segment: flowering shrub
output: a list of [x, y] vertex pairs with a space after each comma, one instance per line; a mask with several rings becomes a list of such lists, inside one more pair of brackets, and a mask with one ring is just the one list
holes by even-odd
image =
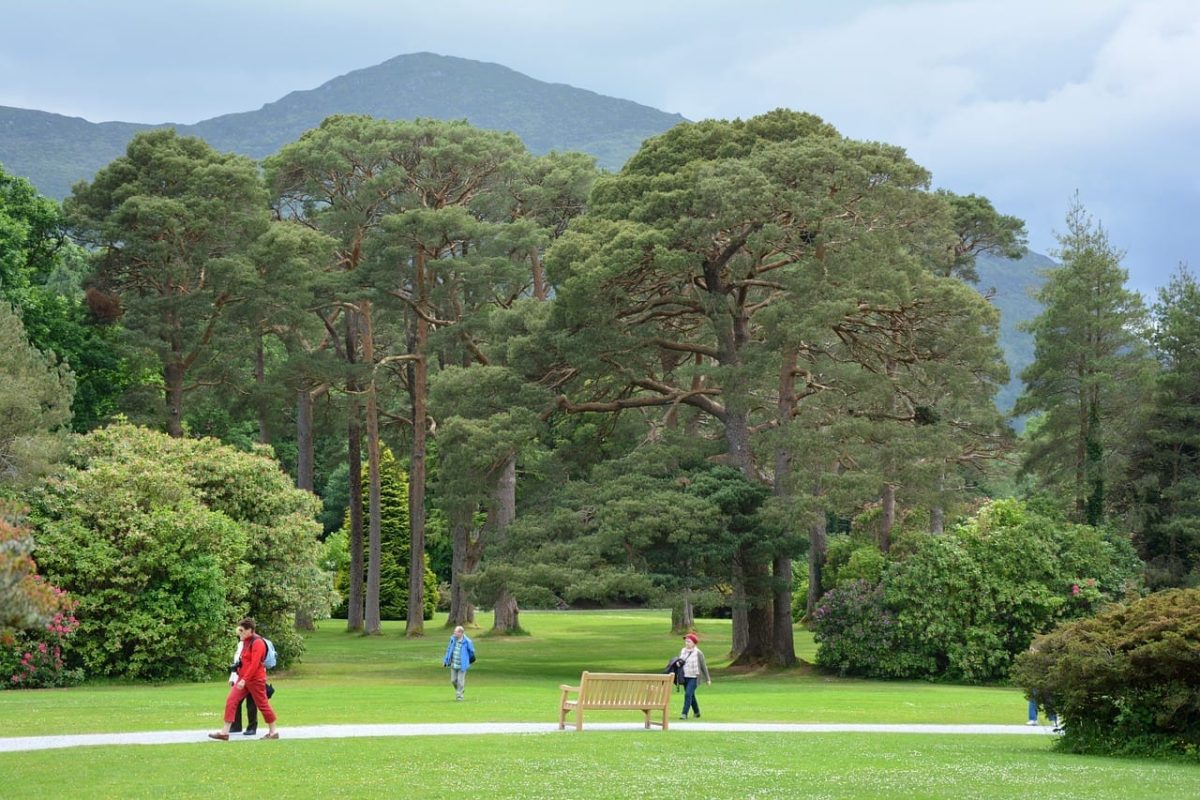
[[893, 677], [911, 674], [929, 666], [912, 662], [910, 655], [900, 644], [899, 632], [894, 615], [885, 608], [882, 587], [857, 579], [825, 594], [813, 614], [814, 638], [818, 645], [817, 664], [844, 674], [850, 673], [872, 677]]
[[1096, 528], [1055, 521], [1034, 513], [1018, 501], [1004, 500], [985, 505], [975, 517], [944, 534], [912, 536], [902, 554], [893, 553], [877, 583], [852, 583], [832, 592], [817, 620], [818, 663], [845, 673], [879, 677], [948, 678], [976, 683], [1001, 680], [1008, 675], [1014, 657], [1028, 648], [1032, 639], [1059, 621], [1089, 615], [1135, 586], [1140, 565], [1128, 540]]
[[37, 567], [31, 555], [33, 540], [31, 533], [24, 523], [21, 510], [0, 499], [0, 646], [12, 645], [19, 631], [40, 628], [58, 609], [58, 598], [53, 589], [37, 573]]
[[71, 685], [82, 681], [82, 670], [76, 668], [68, 669], [65, 661], [67, 641], [79, 627], [79, 622], [73, 614], [76, 604], [62, 589], [51, 587], [62, 609], [40, 630], [22, 632], [15, 637], [15, 641], [0, 652], [0, 675], [8, 675], [3, 688], [49, 688]]

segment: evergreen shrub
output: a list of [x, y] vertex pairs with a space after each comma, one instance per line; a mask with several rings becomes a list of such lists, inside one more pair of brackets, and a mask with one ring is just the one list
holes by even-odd
[[1179, 754], [1200, 761], [1200, 589], [1176, 589], [1111, 606], [1094, 617], [1067, 623], [1036, 639], [1031, 649], [1017, 657], [1012, 679], [1032, 696], [1034, 692], [1060, 715], [1064, 728], [1062, 747], [1077, 752], [1119, 755], [1154, 755]]

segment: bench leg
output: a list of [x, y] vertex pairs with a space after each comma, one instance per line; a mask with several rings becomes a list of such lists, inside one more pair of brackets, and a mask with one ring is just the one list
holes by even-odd
[[576, 715], [576, 730], [581, 732], [583, 725], [583, 711], [581, 707], [577, 707], [575, 711]]
[[560, 707], [560, 713], [558, 726], [559, 730], [565, 730], [565, 716], [567, 712], [565, 707]]
[[643, 712], [645, 716], [644, 728], [648, 730], [651, 728], [651, 712], [648, 710], [644, 710]]

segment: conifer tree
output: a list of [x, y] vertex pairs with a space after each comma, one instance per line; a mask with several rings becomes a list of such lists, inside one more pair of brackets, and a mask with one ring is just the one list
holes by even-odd
[[1153, 586], [1193, 584], [1200, 579], [1200, 383], [1200, 284], [1188, 269], [1182, 266], [1166, 287], [1159, 290], [1158, 302], [1153, 308], [1153, 344], [1161, 369], [1157, 376], [1153, 399], [1141, 432], [1126, 485], [1132, 488], [1134, 525], [1140, 554], [1150, 567], [1148, 578]]
[[1146, 311], [1140, 295], [1125, 288], [1128, 273], [1120, 266], [1123, 253], [1113, 246], [1104, 228], [1093, 221], [1076, 197], [1068, 211], [1065, 231], [1059, 235], [1061, 267], [1051, 271], [1038, 297], [1045, 311], [1027, 325], [1035, 340], [1035, 361], [1021, 374], [1026, 387], [1013, 412], [1017, 414], [1041, 413], [1033, 423], [1023, 469], [1038, 478], [1040, 488], [1069, 496], [1076, 519], [1095, 525], [1103, 521], [1109, 508], [1109, 492], [1127, 467], [1140, 405], [1151, 384], [1154, 365], [1146, 347]]

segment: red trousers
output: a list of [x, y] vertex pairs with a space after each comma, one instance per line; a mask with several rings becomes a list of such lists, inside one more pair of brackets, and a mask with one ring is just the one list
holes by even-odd
[[266, 684], [265, 680], [246, 680], [244, 688], [239, 688], [236, 684], [231, 688], [227, 698], [224, 717], [225, 723], [233, 723], [238, 706], [247, 694], [251, 696], [263, 718], [268, 724], [276, 722], [277, 717], [272, 708], [266, 693]]

